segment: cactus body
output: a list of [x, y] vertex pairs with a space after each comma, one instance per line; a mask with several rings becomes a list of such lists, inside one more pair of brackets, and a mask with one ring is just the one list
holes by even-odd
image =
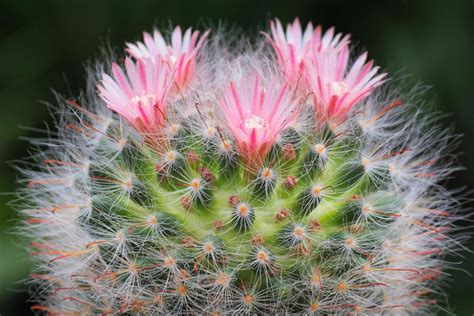
[[[39, 151], [34, 158], [41, 166], [39, 170], [27, 170], [28, 185], [20, 192], [27, 202], [24, 232], [36, 236], [31, 246], [39, 264], [33, 279], [39, 282], [41, 290], [33, 309], [52, 313], [213, 314], [397, 314], [425, 311], [434, 308], [438, 281], [442, 274], [444, 253], [455, 249], [462, 236], [449, 234], [458, 208], [452, 195], [438, 184], [457, 168], [447, 159], [452, 137], [436, 126], [436, 120], [417, 111], [418, 101], [388, 88], [382, 91], [374, 83], [366, 93], [345, 108], [320, 110], [327, 94], [323, 90], [318, 98], [307, 98], [307, 91], [314, 91], [310, 75], [292, 86], [294, 67], [280, 67], [282, 55], [275, 61], [263, 47], [242, 47], [232, 56], [221, 56], [218, 52], [229, 48], [216, 37], [200, 50], [198, 61], [168, 72], [180, 72], [175, 85], [149, 72], [142, 77], [162, 85], [160, 92], [132, 98], [132, 104], [143, 112], [127, 116], [113, 107], [119, 115], [107, 109], [93, 87], [77, 101], [60, 99], [62, 114], [58, 124], [59, 137], [49, 141], [50, 149]], [[243, 108], [248, 96], [260, 109], [274, 106], [276, 114], [256, 114], [236, 122], [228, 119], [234, 112], [234, 103]], [[105, 72], [116, 74], [111, 80], [132, 80], [133, 62], [126, 60], [127, 75], [118, 64]], [[168, 63], [148, 60], [135, 67], [159, 73]], [[118, 106], [102, 80], [99, 91], [107, 107]], [[90, 72], [91, 87], [99, 83], [95, 72]], [[314, 75], [321, 66], [318, 60], [309, 67]], [[130, 53], [136, 57], [138, 46], [129, 45]], [[278, 45], [278, 36], [273, 33], [273, 46]], [[341, 102], [333, 91], [332, 102]], [[239, 82], [229, 87], [226, 81]], [[278, 23], [271, 28], [278, 33]], [[333, 89], [343, 89], [340, 82]]]

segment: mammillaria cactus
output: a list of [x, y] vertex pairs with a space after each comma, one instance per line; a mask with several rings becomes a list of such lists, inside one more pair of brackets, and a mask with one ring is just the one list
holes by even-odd
[[145, 32], [143, 42], [127, 44], [126, 57], [89, 70], [89, 88], [77, 99], [59, 98], [57, 133], [37, 143], [40, 149], [32, 156], [35, 167], [22, 170], [26, 184], [19, 192], [24, 220], [21, 231], [31, 239], [31, 251], [38, 264], [31, 280], [38, 285], [33, 310], [56, 314], [289, 314], [409, 314], [430, 311], [437, 307], [446, 266], [445, 255], [458, 251], [465, 236], [455, 233], [461, 207], [456, 196], [441, 185], [457, 167], [450, 153], [457, 138], [439, 126], [434, 114], [421, 112], [418, 88], [405, 95], [363, 54], [351, 57], [350, 37], [308, 24], [304, 31], [297, 19], [285, 29], [277, 19], [255, 44], [188, 29], [184, 34], [178, 26], [169, 39], [156, 30], [151, 35]]

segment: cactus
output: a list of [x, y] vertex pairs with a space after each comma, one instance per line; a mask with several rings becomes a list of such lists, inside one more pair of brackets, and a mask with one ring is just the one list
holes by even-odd
[[377, 71], [365, 53], [350, 62], [350, 37], [309, 25], [303, 32], [298, 19], [285, 30], [277, 19], [260, 42], [249, 44], [228, 40], [219, 32], [213, 36], [176, 28], [169, 43], [159, 32], [145, 33], [143, 42], [126, 44], [128, 55], [122, 63], [108, 63], [89, 69], [89, 87], [78, 99], [59, 98], [58, 133], [38, 143], [39, 149], [33, 157], [35, 168], [21, 168], [26, 184], [19, 192], [24, 222], [20, 230], [32, 240], [30, 247], [38, 266], [30, 281], [36, 286], [34, 311], [56, 314], [288, 314], [412, 314], [436, 310], [447, 263], [444, 257], [461, 249], [465, 235], [456, 232], [455, 222], [462, 217], [459, 198], [440, 184], [458, 167], [450, 155], [458, 137], [439, 126], [435, 114], [422, 112], [419, 86], [404, 94]]

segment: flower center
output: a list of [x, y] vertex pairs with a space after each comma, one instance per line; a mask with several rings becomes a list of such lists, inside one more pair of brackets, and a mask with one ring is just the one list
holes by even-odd
[[132, 105], [136, 105], [140, 104], [147, 107], [149, 106], [153, 106], [157, 103], [156, 100], [156, 95], [152, 94], [145, 94], [145, 92], [143, 92], [142, 95], [138, 95], [133, 97], [130, 101], [134, 104]]
[[173, 53], [168, 53], [165, 57], [165, 58], [171, 65], [175, 64], [177, 60], [177, 56]]
[[333, 94], [333, 95], [340, 96], [344, 94], [347, 90], [347, 86], [345, 82], [341, 81], [337, 82], [333, 82], [331, 83], [331, 87]]
[[253, 115], [244, 120], [243, 125], [243, 126], [247, 131], [253, 129], [259, 130], [268, 128], [268, 122], [266, 121], [261, 117], [256, 115]]

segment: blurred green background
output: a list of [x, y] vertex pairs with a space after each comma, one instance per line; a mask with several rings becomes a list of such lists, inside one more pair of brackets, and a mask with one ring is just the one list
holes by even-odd
[[[447, 126], [454, 123], [457, 132], [465, 135], [461, 148], [461, 160], [468, 170], [459, 173], [449, 185], [455, 187], [466, 186], [474, 190], [474, 1], [413, 0], [399, 1], [329, 1], [304, 0], [278, 1], [239, 0], [109, 1], [42, 0], [38, 1], [14, 0], [0, 0], [0, 192], [6, 192], [0, 195], [0, 315], [32, 314], [29, 309], [27, 288], [19, 281], [27, 277], [30, 263], [22, 241], [10, 233], [16, 219], [15, 212], [5, 204], [14, 197], [6, 193], [15, 190], [16, 173], [6, 162], [26, 156], [28, 144], [19, 137], [35, 137], [35, 132], [19, 128], [23, 126], [45, 128], [45, 122], [51, 122], [46, 106], [40, 101], [55, 102], [51, 89], [73, 96], [85, 85], [84, 63], [99, 56], [100, 48], [109, 43], [114, 47], [123, 47], [124, 42], [138, 39], [143, 30], [151, 30], [153, 26], [168, 26], [170, 22], [187, 26], [215, 25], [221, 20], [240, 27], [248, 33], [264, 27], [270, 17], [278, 16], [285, 22], [298, 16], [305, 22], [310, 20], [325, 27], [335, 25], [338, 31], [353, 34], [353, 39], [369, 52], [378, 64], [390, 71], [403, 69], [405, 74], [413, 74], [416, 79], [433, 87], [427, 96], [441, 111], [452, 114], [445, 121]], [[459, 271], [452, 271], [452, 282], [447, 290], [452, 310], [459, 315], [474, 315], [474, 279], [466, 271], [474, 272], [474, 254], [465, 253], [464, 263], [459, 265]], [[474, 249], [472, 240], [468, 248]]]

